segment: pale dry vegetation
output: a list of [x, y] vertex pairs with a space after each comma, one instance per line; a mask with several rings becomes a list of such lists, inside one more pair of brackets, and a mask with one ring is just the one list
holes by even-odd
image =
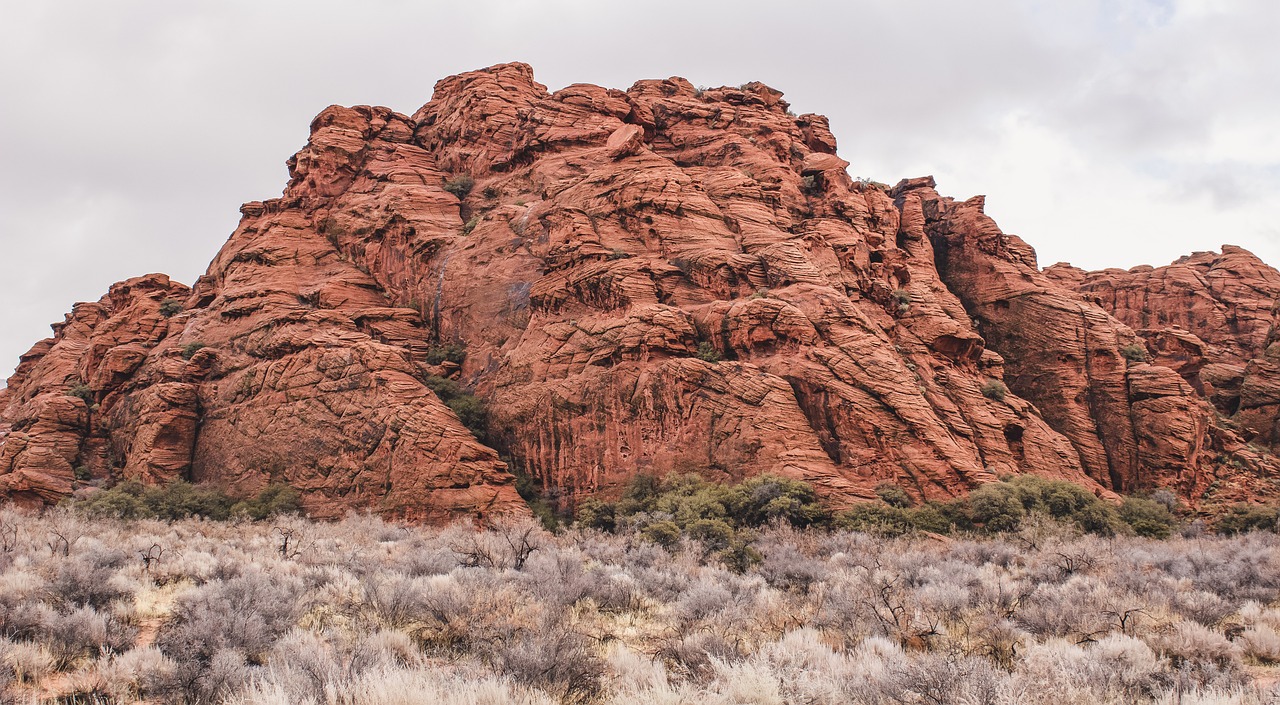
[[899, 703], [1272, 703], [1272, 665], [1280, 661], [1280, 536], [1269, 532], [1156, 539], [1083, 535], [1074, 525], [1029, 520], [1015, 533], [978, 539], [922, 535], [891, 538], [849, 531], [800, 530], [779, 524], [760, 531], [751, 544], [760, 560], [736, 566], [725, 554], [685, 535], [664, 547], [637, 531], [570, 530], [555, 536], [532, 524], [434, 529], [404, 527], [361, 516], [330, 524], [294, 518], [234, 522], [95, 519], [61, 509], [34, 516], [0, 509], [0, 702], [309, 704], [514, 703], [884, 704]]

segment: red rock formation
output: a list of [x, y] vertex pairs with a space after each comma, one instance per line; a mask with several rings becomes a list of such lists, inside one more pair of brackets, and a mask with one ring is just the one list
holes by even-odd
[[1136, 328], [1154, 362], [1174, 369], [1201, 395], [1207, 398], [1246, 439], [1274, 447], [1280, 437], [1280, 348], [1272, 348], [1278, 334], [1276, 302], [1280, 295], [1280, 274], [1240, 247], [1224, 245], [1220, 253], [1203, 252], [1184, 257], [1166, 267], [1136, 267], [1128, 271], [1116, 269], [1088, 273], [1061, 263], [1045, 270], [1045, 274], [1066, 286], [1076, 289], [1117, 318]]
[[[906, 182], [893, 189], [849, 179], [824, 117], [791, 115], [780, 93], [761, 84], [698, 91], [684, 79], [639, 82], [625, 92], [581, 84], [549, 93], [523, 64], [506, 64], [441, 80], [431, 101], [410, 118], [380, 107], [328, 108], [313, 122], [310, 141], [290, 162], [291, 179], [281, 199], [245, 204], [239, 227], [190, 293], [158, 275], [117, 285], [99, 305], [82, 305], [26, 357], [0, 401], [0, 418], [14, 429], [0, 441], [0, 488], [15, 497], [49, 502], [71, 491], [79, 465], [96, 477], [189, 478], [248, 493], [278, 479], [302, 489], [309, 510], [325, 517], [359, 506], [418, 520], [523, 511], [508, 467], [530, 474], [561, 499], [615, 490], [634, 473], [691, 470], [726, 479], [767, 472], [808, 480], [838, 504], [871, 497], [875, 484], [892, 480], [920, 497], [947, 498], [1006, 472], [1064, 477], [1103, 492], [1167, 485], [1197, 502], [1209, 486], [1260, 493], [1256, 475], [1221, 460], [1252, 453], [1167, 364], [1127, 363], [1121, 351], [1139, 339], [1131, 329], [1073, 291], [1088, 275], [1062, 270], [1039, 274], [1031, 249], [984, 218], [979, 199], [959, 204], [937, 196], [929, 179]], [[491, 422], [482, 444], [432, 392], [434, 376], [448, 376], [490, 402]], [[181, 299], [185, 310], [166, 319], [159, 308], [164, 298]], [[1269, 470], [1270, 455], [1253, 453], [1248, 461]], [[1014, 391], [1002, 397], [991, 385], [1003, 377]], [[460, 366], [440, 353], [466, 351]]]

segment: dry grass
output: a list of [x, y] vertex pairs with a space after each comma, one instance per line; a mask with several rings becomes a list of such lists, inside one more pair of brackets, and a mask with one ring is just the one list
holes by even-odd
[[[813, 703], [1081, 703], [1271, 703], [1280, 653], [1280, 538], [1271, 533], [1159, 540], [1081, 536], [1065, 528], [1039, 525], [1000, 539], [879, 538], [857, 533], [767, 529], [754, 544], [764, 560], [740, 574], [717, 562], [716, 553], [686, 539], [669, 551], [634, 535], [570, 531], [555, 537], [531, 526], [413, 528], [356, 515], [337, 523], [287, 522], [299, 551], [281, 551], [281, 524], [89, 520], [63, 511], [31, 516], [5, 509], [0, 524], [18, 528], [18, 538], [0, 558], [0, 702], [316, 704], [505, 703]], [[164, 548], [160, 560], [142, 559], [154, 544]]]

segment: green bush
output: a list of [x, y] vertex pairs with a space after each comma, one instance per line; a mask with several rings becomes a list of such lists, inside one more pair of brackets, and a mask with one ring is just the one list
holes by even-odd
[[109, 489], [99, 491], [85, 497], [73, 499], [73, 507], [89, 516], [128, 519], [149, 518], [167, 520], [176, 520], [194, 516], [223, 521], [237, 515], [258, 520], [286, 513], [297, 513], [300, 509], [300, 496], [297, 490], [282, 484], [272, 484], [256, 495], [238, 502], [217, 487], [193, 484], [179, 480], [166, 485], [148, 486], [135, 481], [122, 482]]
[[199, 351], [208, 346], [201, 342], [193, 342], [185, 345], [182, 349], [181, 356], [186, 360], [190, 360]]
[[750, 546], [755, 537], [753, 529], [776, 522], [785, 523], [795, 527], [824, 526], [830, 524], [830, 514], [818, 500], [812, 487], [800, 481], [766, 475], [753, 477], [733, 485], [713, 483], [695, 474], [673, 474], [661, 479], [648, 475], [636, 475], [625, 487], [621, 498], [613, 503], [594, 498], [579, 503], [576, 516], [577, 525], [608, 531], [635, 529], [641, 537], [668, 548], [674, 547], [683, 536], [698, 540], [708, 553], [715, 553], [731, 568], [741, 570], [759, 560], [759, 554]]
[[467, 355], [467, 350], [465, 346], [459, 343], [451, 343], [442, 345], [434, 345], [429, 348], [426, 354], [426, 360], [429, 365], [438, 365], [446, 361], [458, 364], [462, 364], [465, 360]]
[[840, 529], [862, 532], [879, 536], [892, 537], [901, 536], [911, 532], [917, 528], [908, 512], [904, 508], [873, 502], [865, 502], [839, 513], [835, 516], [835, 526]]
[[1008, 392], [1006, 385], [1001, 381], [994, 379], [988, 379], [981, 385], [980, 390], [984, 397], [997, 401], [1003, 402]]
[[283, 483], [272, 483], [258, 494], [251, 498], [239, 501], [232, 506], [230, 512], [234, 516], [242, 516], [255, 520], [262, 520], [275, 516], [286, 514], [298, 514], [301, 509], [301, 495], [295, 488]]
[[1139, 536], [1163, 539], [1171, 536], [1178, 523], [1177, 518], [1173, 515], [1165, 504], [1149, 499], [1134, 497], [1128, 497], [1124, 501], [1119, 509], [1119, 516]]
[[159, 311], [166, 319], [180, 313], [184, 310], [182, 302], [173, 298], [166, 298], [160, 302]]
[[1261, 530], [1275, 531], [1277, 527], [1277, 520], [1280, 516], [1280, 509], [1270, 505], [1256, 505], [1244, 503], [1238, 503], [1229, 507], [1227, 512], [1218, 518], [1213, 526], [1215, 533], [1231, 535]]
[[485, 402], [463, 389], [455, 380], [433, 375], [424, 379], [424, 384], [433, 391], [440, 400], [453, 410], [465, 427], [478, 439], [484, 442], [488, 436], [488, 411]]
[[912, 506], [914, 503], [906, 491], [899, 486], [891, 482], [884, 482], [877, 485], [874, 490], [877, 496], [884, 502], [893, 507], [904, 508]]
[[83, 382], [77, 381], [67, 390], [66, 395], [84, 400], [87, 404], [91, 404], [94, 396], [93, 390], [89, 386]]
[[713, 344], [708, 341], [704, 341], [698, 344], [696, 355], [698, 359], [714, 364], [721, 360], [721, 355], [719, 351]]
[[1124, 346], [1120, 351], [1123, 357], [1130, 362], [1145, 362], [1148, 358], [1147, 351], [1144, 345], [1137, 343]]
[[443, 189], [461, 199], [464, 198], [470, 193], [474, 186], [474, 179], [469, 174], [463, 173], [445, 179], [443, 183]]

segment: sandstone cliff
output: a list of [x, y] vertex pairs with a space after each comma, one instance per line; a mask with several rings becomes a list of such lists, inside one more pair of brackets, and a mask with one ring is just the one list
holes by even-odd
[[[242, 223], [191, 290], [158, 274], [122, 282], [97, 304], [82, 304], [28, 353], [1, 396], [0, 491], [27, 502], [54, 502], [87, 478], [193, 479], [248, 493], [274, 480], [298, 486], [310, 512], [327, 517], [358, 506], [416, 520], [527, 511], [513, 489], [513, 470], [529, 474], [561, 502], [615, 489], [636, 472], [697, 471], [723, 480], [767, 472], [810, 481], [838, 505], [872, 497], [875, 484], [894, 481], [918, 497], [947, 498], [1008, 472], [1068, 478], [1104, 494], [1167, 486], [1194, 503], [1266, 495], [1277, 462], [1228, 415], [1256, 409], [1271, 420], [1280, 401], [1280, 350], [1266, 357], [1280, 275], [1240, 250], [1194, 257], [1160, 275], [1037, 268], [1033, 250], [983, 215], [981, 198], [960, 202], [938, 196], [930, 178], [889, 187], [850, 180], [824, 117], [791, 114], [780, 93], [759, 83], [700, 91], [682, 79], [642, 81], [624, 91], [577, 84], [549, 94], [524, 64], [506, 64], [441, 80], [431, 101], [410, 117], [375, 107], [328, 108], [313, 121], [309, 144], [289, 161], [291, 179], [281, 199], [244, 204]], [[432, 392], [447, 377], [489, 402], [490, 418], [479, 438]]]

